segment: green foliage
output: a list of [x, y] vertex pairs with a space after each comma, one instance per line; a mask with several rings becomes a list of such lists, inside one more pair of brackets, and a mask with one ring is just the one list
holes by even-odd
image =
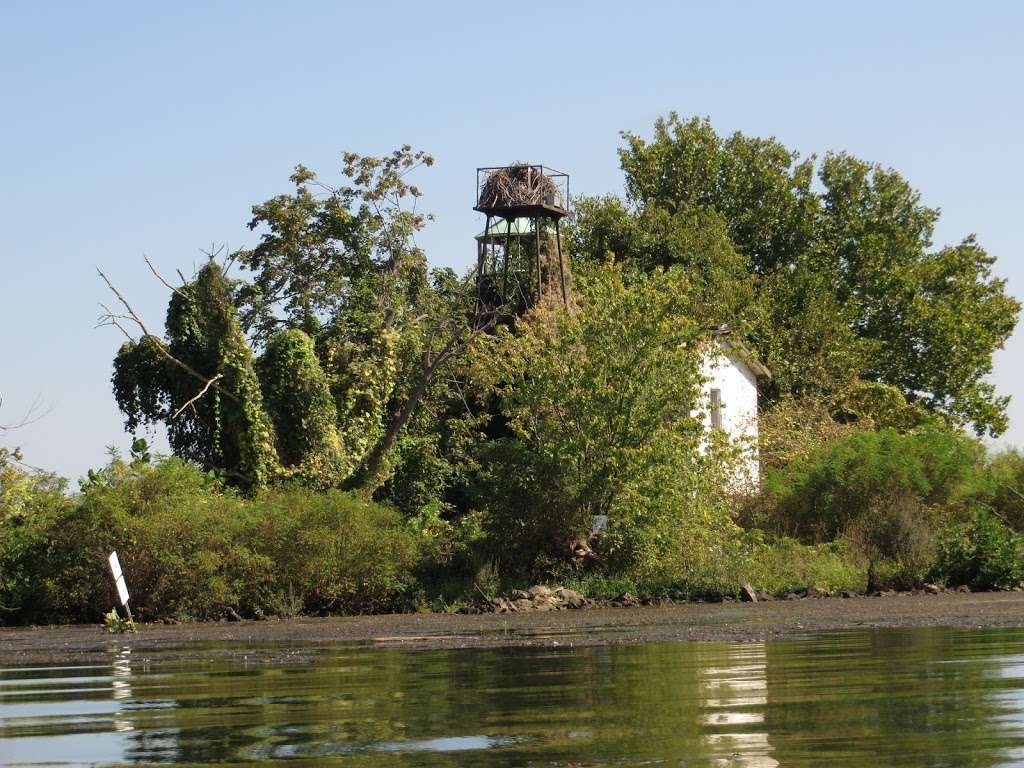
[[854, 432], [804, 459], [797, 460], [784, 469], [767, 471], [766, 488], [775, 510], [769, 515], [775, 530], [814, 542], [827, 542], [844, 536], [854, 543], [869, 563], [869, 589], [879, 587], [877, 565], [884, 559], [896, 564], [891, 578], [896, 586], [913, 586], [922, 582], [935, 559], [935, 534], [943, 515], [962, 502], [983, 455], [979, 445], [964, 434], [941, 427], [927, 426], [905, 435], [890, 429]]
[[345, 453], [337, 428], [337, 413], [328, 378], [315, 352], [313, 340], [300, 329], [280, 331], [272, 336], [257, 366], [266, 407], [275, 428], [277, 450], [286, 474], [300, 479], [309, 486], [323, 488], [338, 485], [351, 471], [351, 460]]
[[104, 623], [109, 633], [113, 634], [136, 633], [137, 629], [134, 622], [129, 618], [122, 618], [115, 607], [103, 616]]
[[718, 136], [708, 120], [692, 119], [684, 122], [674, 113], [656, 121], [653, 139], [649, 142], [633, 134], [622, 134], [626, 144], [619, 152], [629, 198], [640, 205], [654, 204], [673, 212], [684, 206], [703, 206], [720, 213], [727, 225], [733, 241], [750, 259], [755, 273], [765, 275], [788, 264], [794, 255], [805, 251], [813, 240], [815, 220], [820, 204], [811, 190], [813, 178], [813, 158], [800, 162], [799, 157], [775, 140], [748, 137], [738, 133], [724, 139]]
[[971, 493], [972, 501], [987, 509], [1015, 530], [1024, 533], [1024, 454], [1015, 449], [1008, 449], [988, 458], [982, 471], [977, 478]]
[[757, 531], [746, 534], [747, 557], [745, 580], [761, 592], [776, 596], [783, 596], [789, 593], [802, 593], [815, 587], [835, 595], [844, 590], [858, 594], [866, 589], [865, 564], [850, 543], [844, 540], [810, 545], [785, 537], [765, 537]]
[[146, 424], [163, 423], [167, 426], [168, 440], [176, 456], [198, 463], [204, 469], [222, 472], [243, 488], [262, 488], [280, 472], [272, 424], [264, 408], [260, 384], [256, 374], [254, 356], [237, 321], [231, 287], [220, 266], [211, 261], [201, 268], [193, 281], [172, 293], [166, 321], [167, 340], [145, 335], [137, 342], [125, 342], [115, 360], [112, 381], [118, 406], [126, 416], [125, 428], [132, 432]]
[[714, 504], [697, 494], [721, 479], [720, 462], [699, 455], [704, 436], [700, 419], [693, 412], [699, 390], [702, 328], [682, 313], [689, 299], [689, 286], [681, 270], [658, 271], [628, 280], [621, 266], [595, 267], [578, 275], [581, 309], [577, 312], [540, 309], [517, 325], [515, 334], [500, 334], [482, 351], [500, 397], [500, 409], [510, 436], [486, 446], [482, 464], [489, 532], [502, 559], [514, 568], [538, 567], [537, 554], [563, 559], [573, 538], [589, 533], [593, 515], [610, 515], [606, 554], [627, 567], [641, 568], [679, 544], [677, 530], [698, 538], [713, 535]]
[[[276, 481], [298, 480], [315, 488], [350, 487], [372, 496], [407, 457], [413, 462], [423, 455], [409, 450], [395, 452], [422, 409], [439, 413], [439, 404], [451, 397], [448, 374], [472, 334], [473, 280], [458, 280], [450, 270], [428, 271], [426, 259], [414, 236], [432, 217], [416, 210], [420, 192], [409, 180], [409, 174], [434, 162], [430, 156], [405, 146], [383, 158], [344, 154], [342, 171], [347, 183], [335, 189], [321, 183], [309, 169], [299, 166], [291, 178], [295, 191], [254, 206], [250, 228], [263, 230], [257, 247], [232, 254], [229, 261], [252, 273], [251, 279], [231, 281], [212, 258], [188, 284], [174, 289], [169, 301], [165, 339], [148, 335], [124, 345], [115, 359], [114, 392], [130, 432], [145, 424], [165, 423], [174, 455], [219, 473], [245, 491], [256, 491]], [[263, 349], [258, 366], [252, 349]]]
[[585, 198], [578, 203], [574, 225], [569, 232], [569, 247], [576, 263], [604, 264], [609, 258], [624, 260], [645, 271], [678, 267], [684, 270], [689, 282], [687, 314], [707, 325], [728, 321], [738, 329], [752, 306], [754, 284], [749, 272], [749, 259], [734, 247], [724, 217], [710, 208], [687, 205], [673, 211], [649, 204], [635, 213], [616, 197]]
[[19, 620], [19, 606], [39, 604], [46, 594], [46, 586], [36, 569], [50, 546], [48, 531], [62, 518], [69, 504], [64, 495], [66, 482], [52, 475], [28, 470], [20, 465], [20, 452], [0, 448], [0, 623]]
[[[700, 222], [720, 221], [708, 231], [726, 228], [734, 250], [746, 259], [757, 288], [750, 317], [737, 317], [729, 301], [710, 304], [719, 322], [749, 323], [752, 341], [774, 375], [775, 396], [821, 396], [838, 404], [860, 378], [896, 387], [908, 400], [982, 433], [998, 434], [1006, 428], [1006, 402], [985, 379], [991, 368], [993, 354], [1011, 334], [1021, 307], [992, 272], [993, 259], [970, 237], [955, 245], [933, 249], [932, 240], [939, 210], [921, 204], [920, 195], [897, 172], [836, 152], [803, 161], [775, 140], [735, 135], [720, 138], [707, 120], [682, 120], [674, 113], [656, 122], [652, 140], [625, 133], [625, 145], [619, 152], [631, 208], [604, 199], [583, 204], [575, 238], [581, 253], [615, 250], [616, 256], [648, 269], [656, 263], [693, 263], [687, 248], [674, 245], [680, 239], [648, 222], [697, 216]], [[734, 296], [741, 282], [734, 259], [725, 272], [696, 271], [709, 279], [706, 294]], [[657, 252], [639, 232], [661, 232], [656, 242], [673, 245]], [[729, 253], [728, 243], [715, 245], [715, 253]], [[816, 168], [820, 191], [812, 187]]]
[[773, 374], [768, 393], [774, 400], [813, 398], [822, 400], [831, 407], [842, 401], [855, 386], [872, 350], [872, 346], [856, 333], [856, 317], [851, 308], [842, 305], [833, 292], [833, 279], [815, 265], [796, 262], [792, 268], [780, 269], [761, 278], [750, 316], [751, 339]]
[[965, 423], [973, 423], [980, 432], [1000, 433], [1006, 429], [1006, 398], [996, 397], [992, 386], [982, 379], [991, 372], [992, 355], [1013, 332], [1021, 305], [1006, 293], [1005, 281], [992, 276], [993, 259], [969, 236], [957, 245], [929, 251], [939, 211], [920, 204], [920, 195], [897, 172], [839, 153], [826, 156], [819, 174], [824, 188], [824, 217], [820, 235], [824, 266], [837, 280], [837, 296], [844, 306], [855, 307], [859, 335], [874, 344], [877, 352], [872, 355], [862, 375], [917, 395], [924, 405]]
[[952, 585], [966, 585], [979, 589], [1005, 589], [1018, 586], [1024, 577], [1024, 536], [1008, 527], [989, 511], [981, 507], [965, 522], [952, 524], [943, 534], [939, 542], [939, 555], [934, 575]]
[[757, 531], [738, 536], [724, 537], [718, 540], [718, 558], [693, 565], [681, 560], [654, 573], [640, 574], [601, 569], [567, 580], [569, 586], [595, 600], [611, 600], [627, 592], [641, 599], [660, 598], [717, 600], [739, 596], [744, 585], [750, 585], [760, 593], [781, 597], [791, 593], [803, 594], [815, 588], [834, 594], [845, 590], [857, 593], [865, 590], [865, 573], [863, 560], [847, 541], [808, 545], [786, 537], [768, 537]]
[[798, 461], [783, 470], [769, 470], [766, 474], [766, 490], [779, 500], [780, 511], [799, 537], [815, 541], [829, 541], [847, 532], [851, 526], [876, 509], [887, 510], [904, 498], [924, 507], [952, 506], [962, 496], [982, 457], [981, 446], [962, 433], [937, 426], [928, 426], [906, 434], [891, 429], [855, 432], [833, 443], [805, 460]]
[[17, 522], [0, 523], [0, 604], [7, 609], [0, 618], [12, 622], [99, 621], [115, 597], [106, 559], [111, 550], [119, 551], [130, 589], [133, 609], [140, 618], [214, 619], [229, 616], [255, 617], [301, 613], [347, 613], [402, 609], [416, 592], [413, 572], [420, 559], [420, 543], [398, 512], [336, 490], [323, 494], [292, 487], [267, 492], [248, 500], [223, 487], [216, 479], [174, 458], [152, 465], [115, 461], [83, 483], [82, 494], [74, 500], [41, 492]]

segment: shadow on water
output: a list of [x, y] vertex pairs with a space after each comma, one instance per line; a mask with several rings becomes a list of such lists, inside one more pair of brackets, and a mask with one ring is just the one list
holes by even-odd
[[663, 764], [682, 766], [1024, 766], [1024, 630], [971, 630], [917, 629], [848, 631], [799, 640], [756, 643], [697, 643], [424, 651], [346, 647], [309, 649], [294, 662], [252, 664], [236, 656], [199, 652], [187, 659], [115, 649], [107, 665], [0, 667], [0, 765], [194, 764], [286, 761], [289, 765], [576, 766]]

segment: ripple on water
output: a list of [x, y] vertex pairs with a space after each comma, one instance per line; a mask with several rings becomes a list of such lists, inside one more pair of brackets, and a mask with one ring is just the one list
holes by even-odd
[[295, 765], [635, 765], [653, 763], [693, 766], [975, 766], [1024, 765], [1024, 631], [919, 629], [842, 632], [796, 640], [760, 643], [685, 643], [562, 648], [522, 648], [421, 651], [344, 647], [315, 651], [297, 646], [264, 650], [299, 662], [249, 666], [219, 646], [185, 660], [148, 653], [144, 663], [115, 650], [108, 665], [0, 667], [0, 765], [100, 765], [294, 761]]

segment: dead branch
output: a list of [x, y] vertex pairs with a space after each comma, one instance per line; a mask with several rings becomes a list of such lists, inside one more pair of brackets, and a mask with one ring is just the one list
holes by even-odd
[[178, 295], [183, 295], [180, 290], [173, 286], [165, 279], [160, 275], [151, 262], [148, 257], [144, 255], [144, 259], [153, 274], [162, 284], [173, 292]]
[[[41, 399], [37, 396], [26, 410], [19, 421], [9, 424], [0, 423], [0, 433], [11, 431], [27, 426], [40, 420], [49, 413], [50, 409], [40, 412]], [[3, 398], [0, 394], [0, 408], [3, 404]]]
[[[112, 312], [104, 305], [100, 305], [107, 313], [101, 316], [98, 325], [113, 325], [119, 329], [132, 341], [137, 341], [121, 323], [121, 320], [130, 321], [139, 328], [143, 336], [150, 338], [158, 351], [164, 358], [184, 371], [205, 385], [210, 384], [213, 380], [197, 371], [186, 363], [171, 355], [165, 344], [156, 336], [151, 333], [142, 320], [125, 298], [116, 288], [102, 270], [97, 269], [98, 273], [128, 313], [127, 315], [119, 315]], [[234, 402], [239, 403], [238, 399], [234, 394], [213, 383], [216, 390]]]
[[170, 418], [173, 420], [183, 412], [187, 408], [199, 400], [210, 388], [216, 382], [223, 377], [223, 372], [210, 379], [196, 395], [181, 406]]

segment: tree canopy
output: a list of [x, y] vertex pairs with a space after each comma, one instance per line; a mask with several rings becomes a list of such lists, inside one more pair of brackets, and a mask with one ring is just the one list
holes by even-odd
[[579, 257], [603, 260], [607, 254], [645, 268], [681, 264], [706, 283], [706, 289], [695, 296], [694, 312], [744, 329], [775, 375], [773, 395], [780, 397], [819, 393], [840, 405], [861, 379], [897, 387], [907, 399], [960, 424], [970, 424], [979, 433], [999, 434], [1006, 429], [1006, 397], [997, 395], [987, 378], [994, 355], [1014, 330], [1020, 306], [992, 271], [994, 260], [970, 235], [957, 244], [935, 247], [932, 239], [940, 211], [922, 204], [920, 194], [897, 171], [838, 152], [803, 159], [774, 139], [751, 138], [740, 133], [721, 138], [706, 119], [684, 120], [674, 113], [657, 121], [650, 140], [626, 132], [619, 154], [625, 177], [626, 199], [590, 198], [579, 206], [573, 237]]
[[148, 332], [125, 343], [115, 360], [114, 391], [130, 432], [147, 423], [165, 423], [175, 454], [223, 474], [245, 488], [258, 488], [275, 479], [295, 478], [314, 487], [359, 486], [372, 494], [396, 468], [389, 458], [408, 434], [428, 392], [442, 381], [442, 373], [473, 332], [471, 284], [457, 279], [448, 269], [428, 273], [425, 256], [415, 243], [415, 234], [430, 217], [414, 210], [419, 190], [408, 181], [408, 175], [433, 162], [430, 156], [406, 146], [383, 158], [344, 154], [342, 172], [348, 183], [335, 189], [320, 183], [311, 171], [299, 166], [291, 178], [296, 190], [253, 207], [252, 227], [264, 230], [255, 248], [234, 253], [227, 261], [252, 273], [251, 279], [230, 278], [223, 266], [212, 258], [193, 278], [171, 292], [164, 338]]

